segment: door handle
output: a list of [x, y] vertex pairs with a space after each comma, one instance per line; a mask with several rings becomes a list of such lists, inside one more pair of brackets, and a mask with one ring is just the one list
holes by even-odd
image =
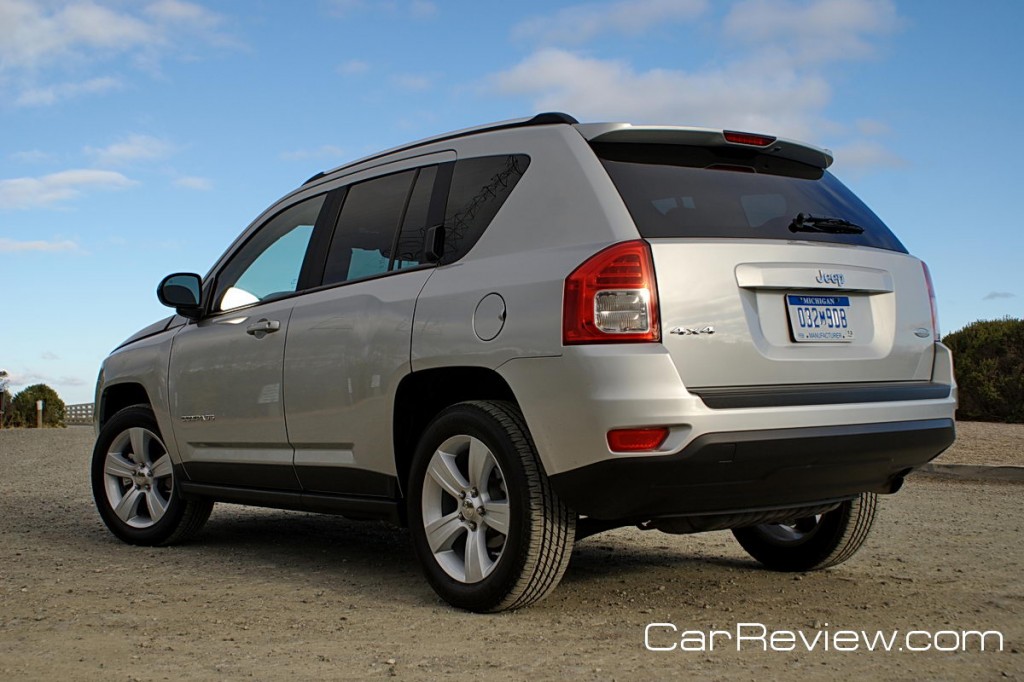
[[258, 339], [261, 339], [268, 334], [280, 330], [281, 326], [280, 322], [276, 320], [268, 320], [264, 318], [253, 324], [249, 325], [246, 329], [246, 333], [253, 336]]

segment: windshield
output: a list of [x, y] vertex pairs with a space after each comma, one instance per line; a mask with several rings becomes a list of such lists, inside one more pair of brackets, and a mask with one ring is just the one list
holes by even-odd
[[[906, 249], [877, 216], [829, 172], [807, 165], [744, 149], [622, 143], [600, 143], [593, 146], [632, 215], [641, 235], [646, 238], [729, 238], [819, 241], [875, 247], [906, 253]], [[864, 231], [837, 229], [790, 229], [794, 223], [803, 225], [800, 215], [813, 217], [819, 225], [855, 225]]]

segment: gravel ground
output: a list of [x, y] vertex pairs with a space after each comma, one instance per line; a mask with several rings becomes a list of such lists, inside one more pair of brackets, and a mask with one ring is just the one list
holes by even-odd
[[952, 447], [935, 460], [936, 464], [1001, 465], [1024, 465], [1024, 425], [977, 422], [957, 422], [957, 440]]
[[[334, 517], [218, 505], [207, 527], [191, 544], [155, 550], [121, 545], [105, 530], [93, 508], [86, 478], [92, 430], [82, 427], [61, 430], [0, 432], [0, 680], [359, 679], [429, 680], [443, 678], [643, 680], [685, 676], [700, 679], [1024, 679], [1024, 517], [1021, 485], [912, 478], [898, 495], [884, 497], [879, 521], [861, 553], [839, 568], [808, 574], [779, 574], [757, 569], [726, 532], [681, 537], [621, 528], [580, 542], [562, 584], [545, 602], [518, 612], [487, 617], [454, 611], [438, 600], [419, 574], [406, 532], [375, 523], [357, 523]], [[648, 623], [672, 623], [682, 630], [735, 630], [739, 623], [762, 623], [770, 630], [799, 631], [811, 640], [818, 631], [998, 630], [1004, 635], [1003, 651], [979, 651], [976, 644], [958, 652], [768, 651], [755, 642], [737, 652], [734, 643], [703, 652], [650, 652], [643, 647]], [[961, 424], [959, 442], [940, 462], [1021, 464], [1022, 426]], [[667, 627], [655, 629], [651, 644], [664, 647], [674, 642]]]

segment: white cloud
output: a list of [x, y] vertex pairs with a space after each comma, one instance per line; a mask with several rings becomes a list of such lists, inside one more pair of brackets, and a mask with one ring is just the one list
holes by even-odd
[[374, 0], [370, 2], [366, 0], [328, 0], [329, 10], [332, 15], [343, 18], [358, 13], [370, 10], [387, 13], [392, 15], [422, 19], [432, 18], [438, 14], [438, 8], [435, 2], [428, 0], [411, 0], [407, 1], [387, 0]]
[[370, 68], [370, 64], [364, 60], [352, 59], [340, 64], [337, 68], [338, 73], [344, 75], [357, 75], [367, 72]]
[[74, 242], [69, 240], [57, 241], [45, 241], [41, 240], [33, 241], [20, 241], [4, 238], [0, 238], [0, 253], [41, 252], [70, 251], [74, 251], [78, 249], [78, 245]]
[[794, 0], [744, 0], [732, 6], [724, 22], [724, 34], [733, 40], [760, 48], [769, 45], [798, 64], [822, 64], [828, 61], [843, 61], [873, 57], [876, 51], [869, 37], [895, 32], [903, 25], [891, 0], [815, 0], [811, 2], [798, 2]]
[[109, 190], [126, 188], [136, 183], [120, 173], [105, 170], [87, 169], [73, 169], [39, 177], [28, 177], [0, 180], [0, 209], [21, 209], [48, 206], [80, 196], [85, 190]]
[[219, 30], [224, 18], [199, 5], [181, 0], [158, 0], [146, 3], [117, 0], [0, 0], [0, 85], [21, 90], [21, 95], [10, 97], [22, 106], [51, 104], [78, 94], [105, 92], [115, 86], [112, 80], [96, 78], [77, 83], [50, 84], [54, 73], [65, 72], [80, 76], [98, 62], [117, 60], [119, 65], [129, 63], [152, 72], [158, 71], [160, 61], [168, 55], [178, 59], [196, 59], [195, 47], [205, 45], [233, 45], [231, 38]]
[[438, 8], [436, 4], [428, 0], [413, 0], [410, 4], [410, 12], [413, 17], [421, 19], [432, 18], [438, 14]]
[[173, 150], [172, 145], [166, 141], [152, 136], [139, 134], [131, 134], [124, 139], [102, 148], [85, 147], [84, 152], [89, 155], [94, 157], [99, 165], [111, 165], [115, 166], [127, 164], [137, 161], [159, 159], [168, 156]]
[[889, 125], [882, 121], [871, 119], [859, 119], [854, 123], [857, 132], [865, 136], [874, 137], [886, 135], [890, 133], [891, 129]]
[[424, 91], [429, 89], [433, 84], [433, 80], [432, 76], [413, 74], [400, 74], [392, 77], [392, 83], [402, 89], [412, 91]]
[[10, 389], [17, 387], [24, 387], [41, 383], [46, 384], [55, 389], [63, 387], [79, 387], [88, 385], [88, 382], [78, 377], [66, 376], [54, 377], [46, 374], [33, 371], [26, 371], [22, 372], [12, 371], [9, 376], [9, 381]]
[[6, 66], [33, 68], [58, 61], [81, 50], [107, 50], [119, 52], [159, 42], [160, 36], [151, 25], [130, 15], [118, 12], [91, 2], [75, 2], [64, 4], [55, 4], [30, 0], [4, 0], [0, 5], [0, 26], [4, 26], [4, 40], [0, 41], [0, 61]]
[[866, 168], [901, 168], [909, 166], [909, 162], [892, 151], [877, 141], [866, 139], [861, 139], [834, 149], [836, 168], [860, 170]]
[[701, 17], [701, 31], [717, 31], [725, 45], [723, 55], [709, 66], [670, 64], [660, 68], [637, 69], [631, 61], [582, 51], [551, 47], [537, 49], [517, 64], [490, 77], [486, 87], [501, 94], [529, 99], [535, 111], [564, 110], [584, 120], [624, 120], [636, 123], [683, 124], [764, 132], [839, 147], [836, 159], [851, 167], [900, 167], [907, 162], [875, 139], [889, 132], [884, 122], [866, 118], [847, 125], [831, 118], [827, 112], [833, 98], [827, 71], [838, 62], [876, 57], [878, 40], [903, 25], [890, 0], [743, 0], [731, 6], [716, 26], [701, 3], [652, 2], [577, 5], [515, 27], [514, 34], [551, 42], [578, 43], [606, 33], [641, 33], [654, 26]]
[[12, 153], [8, 156], [11, 160], [23, 163], [42, 163], [50, 161], [55, 157], [51, 154], [37, 149], [27, 150]]
[[564, 50], [548, 48], [536, 52], [514, 67], [493, 77], [492, 86], [504, 94], [529, 96], [536, 110], [565, 110], [585, 120], [624, 120], [636, 123], [669, 123], [726, 127], [799, 137], [805, 137], [815, 126], [815, 118], [829, 100], [830, 90], [824, 79], [813, 75], [799, 77], [792, 72], [764, 73], [751, 64], [737, 63], [718, 70], [694, 71], [655, 69], [638, 72], [625, 61], [585, 57]]
[[280, 159], [291, 161], [315, 159], [335, 159], [344, 156], [345, 153], [343, 149], [337, 146], [328, 144], [316, 148], [287, 151], [280, 154]]
[[517, 39], [532, 40], [550, 45], [578, 45], [589, 41], [602, 34], [615, 33], [637, 36], [653, 27], [681, 21], [692, 21], [707, 11], [707, 0], [623, 0], [618, 2], [588, 3], [566, 7], [550, 15], [533, 17], [518, 24], [512, 29], [512, 36]]
[[352, 13], [366, 9], [367, 3], [363, 0], [329, 0], [329, 5], [331, 13], [339, 17], [343, 17]]
[[181, 0], [158, 0], [145, 7], [145, 13], [157, 19], [171, 23], [184, 24], [200, 27], [213, 28], [222, 23], [221, 17], [199, 5]]
[[111, 77], [98, 77], [79, 83], [63, 83], [25, 90], [15, 100], [16, 106], [46, 106], [54, 104], [60, 101], [88, 94], [98, 94], [121, 88], [121, 83], [119, 79]]
[[213, 185], [212, 181], [206, 178], [195, 176], [185, 176], [174, 181], [174, 184], [179, 187], [202, 191], [206, 191], [212, 189]]
[[45, 351], [40, 355], [41, 359], [51, 361], [58, 360], [60, 359], [58, 355], [50, 351]]
[[1008, 292], [993, 291], [983, 297], [983, 300], [987, 301], [991, 300], [1010, 299], [1015, 298], [1016, 294]]

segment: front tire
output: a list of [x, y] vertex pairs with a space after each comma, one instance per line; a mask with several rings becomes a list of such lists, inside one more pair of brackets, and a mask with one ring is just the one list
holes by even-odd
[[857, 498], [844, 502], [835, 510], [819, 515], [807, 517], [787, 524], [766, 524], [734, 529], [733, 534], [742, 547], [755, 559], [769, 569], [781, 571], [798, 572], [822, 569], [837, 565], [851, 558], [863, 545], [875, 520], [878, 503], [876, 493], [862, 493]]
[[456, 404], [441, 412], [425, 430], [414, 457], [408, 488], [408, 516], [414, 547], [429, 583], [440, 596], [454, 606], [476, 612], [493, 612], [520, 608], [541, 600], [557, 586], [568, 564], [575, 536], [575, 514], [555, 495], [545, 475], [521, 413], [513, 403], [476, 401]]
[[211, 513], [213, 502], [205, 500], [187, 500], [180, 497], [175, 481], [175, 472], [152, 410], [147, 405], [137, 405], [120, 410], [104, 425], [94, 448], [91, 470], [93, 497], [100, 515], [108, 529], [121, 540], [130, 544], [150, 546], [168, 545], [181, 542], [198, 532]]

